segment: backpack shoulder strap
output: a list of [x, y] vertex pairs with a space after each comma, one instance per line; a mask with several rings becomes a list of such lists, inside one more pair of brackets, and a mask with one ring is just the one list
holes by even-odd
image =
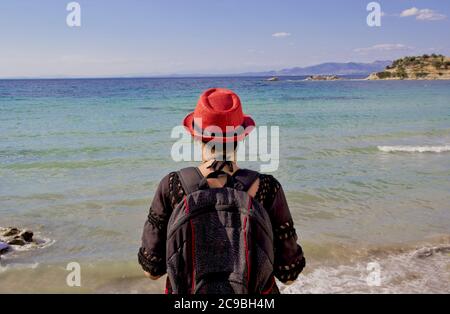
[[200, 181], [204, 178], [200, 171], [197, 167], [187, 167], [189, 168], [184, 168], [178, 171], [177, 173], [180, 180], [180, 182], [184, 190], [186, 195], [190, 194], [198, 190]]
[[233, 176], [236, 182], [235, 187], [240, 190], [247, 192], [259, 176], [259, 172], [247, 169], [240, 169], [235, 172], [234, 176]]

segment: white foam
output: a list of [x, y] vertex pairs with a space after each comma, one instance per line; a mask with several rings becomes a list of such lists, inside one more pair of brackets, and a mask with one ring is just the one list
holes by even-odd
[[28, 243], [22, 246], [15, 245], [11, 245], [12, 250], [15, 251], [21, 252], [22, 251], [28, 251], [36, 249], [41, 249], [46, 248], [54, 244], [56, 241], [52, 239], [41, 237], [40, 238], [36, 238], [35, 237], [34, 242]]
[[[448, 264], [450, 260], [450, 245], [434, 248], [424, 248], [417, 250], [383, 257], [377, 256], [364, 262], [358, 262], [354, 264], [331, 266], [311, 266], [305, 274], [301, 274], [297, 281], [290, 286], [280, 285], [281, 292], [286, 294], [309, 293], [450, 293], [450, 278], [448, 274]], [[367, 282], [368, 273], [367, 266], [368, 262], [377, 262], [380, 266], [380, 273], [381, 281], [380, 286], [369, 286]]]
[[429, 152], [436, 153], [449, 152], [450, 150], [450, 145], [443, 145], [439, 146], [379, 146], [377, 147], [379, 151], [386, 152], [401, 152], [416, 153], [414, 152], [423, 153]]
[[23, 264], [7, 264], [6, 266], [2, 266], [0, 263], [0, 273], [4, 273], [10, 270], [15, 270], [32, 269], [32, 270], [36, 269], [41, 265], [38, 263], [27, 263]]

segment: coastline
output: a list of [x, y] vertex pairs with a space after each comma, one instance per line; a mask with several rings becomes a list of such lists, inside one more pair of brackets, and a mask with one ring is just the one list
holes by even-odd
[[450, 77], [442, 78], [386, 78], [382, 79], [374, 78], [369, 78], [369, 77], [363, 80], [370, 81], [450, 81]]
[[427, 80], [431, 81], [436, 80], [450, 80], [450, 58], [443, 55], [438, 55], [434, 54], [430, 55], [425, 55], [419, 56], [408, 56], [396, 60], [390, 65], [380, 72], [374, 72], [367, 77], [368, 80]]
[[[450, 293], [450, 234], [433, 237], [423, 241], [378, 246], [361, 244], [325, 243], [306, 243], [305, 250], [308, 262], [304, 272], [295, 283], [288, 286], [278, 283], [282, 293], [408, 293]], [[156, 281], [145, 278], [141, 269], [136, 260], [96, 261], [88, 261], [80, 262], [81, 270], [81, 287], [69, 287], [66, 283], [67, 272], [65, 263], [47, 264], [32, 263], [19, 260], [16, 264], [13, 257], [8, 257], [0, 269], [0, 293], [97, 293], [160, 294], [164, 293], [165, 276]], [[381, 271], [381, 286], [368, 286], [366, 280], [368, 274], [367, 265], [374, 262], [379, 264]]]

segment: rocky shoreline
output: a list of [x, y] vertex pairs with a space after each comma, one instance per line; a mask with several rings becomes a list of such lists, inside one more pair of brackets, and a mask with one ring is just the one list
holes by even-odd
[[30, 244], [39, 244], [33, 239], [34, 234], [32, 231], [25, 229], [20, 229], [16, 227], [9, 227], [7, 228], [0, 228], [0, 256], [9, 252], [12, 251], [15, 246], [24, 246]]
[[314, 75], [306, 78], [305, 81], [332, 81], [341, 80], [341, 78], [339, 76], [335, 75]]
[[366, 78], [368, 80], [450, 80], [450, 58], [442, 55], [431, 54], [433, 55], [414, 56], [406, 57], [394, 61], [391, 65], [386, 67], [384, 71], [373, 73]]

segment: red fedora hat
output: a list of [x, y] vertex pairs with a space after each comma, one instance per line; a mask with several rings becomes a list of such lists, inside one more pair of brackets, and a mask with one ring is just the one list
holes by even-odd
[[200, 97], [197, 105], [194, 111], [185, 117], [183, 123], [185, 127], [191, 135], [204, 141], [209, 141], [228, 142], [239, 141], [245, 138], [255, 127], [255, 122], [251, 117], [243, 113], [241, 103], [237, 94], [230, 90], [221, 88], [213, 88], [205, 91]]

